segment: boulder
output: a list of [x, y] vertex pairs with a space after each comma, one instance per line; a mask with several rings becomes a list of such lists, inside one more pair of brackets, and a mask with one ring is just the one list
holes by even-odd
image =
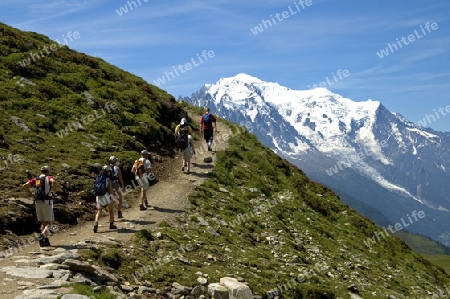
[[217, 299], [230, 299], [228, 289], [224, 286], [218, 283], [212, 283], [208, 285], [208, 293], [212, 298]]
[[227, 288], [228, 291], [230, 296], [230, 299], [253, 299], [253, 295], [250, 289], [247, 285], [243, 283], [238, 281], [237, 279], [229, 277], [224, 277], [220, 279], [220, 284]]

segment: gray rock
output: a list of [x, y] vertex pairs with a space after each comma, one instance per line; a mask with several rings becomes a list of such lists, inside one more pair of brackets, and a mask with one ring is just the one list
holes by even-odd
[[221, 187], [220, 186], [219, 191], [225, 193], [229, 193], [229, 191], [225, 188]]
[[173, 283], [172, 284], [172, 293], [176, 295], [182, 294], [183, 295], [188, 295], [192, 290], [191, 288], [184, 286], [176, 282], [175, 282]]
[[249, 188], [249, 191], [253, 193], [258, 192], [258, 189], [256, 188]]
[[220, 236], [220, 232], [219, 234], [213, 227], [208, 227], [207, 230], [208, 234], [209, 233], [215, 237], [219, 237]]
[[65, 276], [70, 275], [70, 271], [68, 270], [52, 270], [53, 274], [52, 273], [53, 278], [58, 279], [60, 279]]
[[92, 285], [94, 283], [91, 280], [80, 273], [78, 273], [69, 281], [72, 282], [88, 285]]
[[144, 286], [140, 286], [138, 289], [138, 294], [151, 293], [156, 293], [156, 289], [155, 289], [148, 287]]
[[86, 243], [97, 243], [107, 245], [117, 246], [121, 246], [121, 243], [117, 242], [113, 240], [111, 240], [107, 238], [91, 238], [86, 240]]
[[347, 289], [354, 293], [359, 293], [359, 289], [358, 289], [357, 285], [353, 284], [349, 286], [348, 285]]
[[51, 256], [40, 258], [36, 259], [35, 262], [41, 265], [44, 264], [54, 263], [59, 264], [63, 263], [65, 260], [70, 259], [79, 259], [80, 257], [80, 255], [76, 253], [66, 252], [67, 253], [63, 253]]
[[48, 263], [50, 264], [45, 264], [40, 266], [41, 269], [52, 270], [69, 270], [69, 266], [67, 265], [58, 264], [54, 263]]
[[208, 293], [212, 298], [219, 299], [229, 299], [229, 293], [227, 288], [218, 283], [213, 283], [208, 285]]
[[10, 267], [6, 267], [0, 268], [0, 271], [4, 272], [9, 275], [18, 277], [27, 278], [33, 278], [40, 279], [49, 278], [53, 276], [53, 271], [31, 267], [24, 267], [8, 266]]
[[72, 167], [68, 164], [66, 163], [61, 163], [61, 165], [62, 167], [68, 169]]
[[62, 294], [59, 293], [53, 290], [38, 289], [34, 289], [32, 290], [25, 290], [22, 295], [16, 297], [13, 299], [55, 299], [62, 295]]
[[78, 271], [89, 273], [95, 273], [96, 269], [91, 265], [84, 262], [73, 259], [68, 259], [63, 262], [63, 265], [68, 265], [71, 270], [79, 272]]
[[197, 280], [198, 283], [200, 283], [200, 285], [206, 285], [208, 284], [208, 280], [206, 278], [202, 277], [198, 277]]
[[110, 282], [117, 283], [119, 282], [118, 278], [104, 269], [97, 269], [97, 276], [95, 280], [100, 283]]
[[220, 279], [220, 284], [221, 284], [227, 288], [231, 299], [253, 299], [253, 295], [249, 287], [245, 284], [238, 281], [237, 279], [229, 277], [224, 277]]
[[204, 226], [208, 226], [209, 225], [208, 222], [201, 217], [199, 217], [201, 216], [197, 217], [198, 221], [199, 221], [200, 225]]
[[85, 295], [75, 294], [66, 294], [60, 299], [89, 299], [89, 297]]
[[37, 86], [35, 85], [37, 84], [32, 81], [23, 77], [20, 77], [19, 81], [17, 82], [22, 83], [32, 86]]
[[133, 291], [135, 289], [131, 286], [125, 285], [121, 285], [120, 288], [123, 292], [128, 293]]
[[104, 285], [99, 285], [101, 286], [94, 287], [93, 290], [94, 292], [98, 292], [102, 291], [106, 289], [106, 286]]
[[67, 282], [73, 277], [71, 273], [70, 272], [66, 274], [61, 277], [57, 280], [54, 281], [55, 285], [57, 283], [62, 283], [60, 284]]
[[81, 142], [81, 146], [82, 144], [83, 146], [91, 148], [94, 147], [93, 144], [84, 142]]
[[12, 122], [18, 126], [19, 127], [26, 132], [30, 132], [31, 131], [27, 125], [23, 122], [23, 120], [17, 117], [13, 116], [11, 116], [11, 118]]
[[21, 286], [25, 286], [30, 287], [35, 285], [35, 283], [26, 281], [18, 281], [17, 284]]
[[60, 283], [53, 283], [49, 285], [43, 285], [38, 287], [38, 289], [57, 289], [62, 287], [62, 284]]
[[192, 294], [190, 295], [197, 299], [198, 298], [202, 295], [204, 294], [204, 290], [202, 286], [195, 286], [192, 290], [190, 294]]

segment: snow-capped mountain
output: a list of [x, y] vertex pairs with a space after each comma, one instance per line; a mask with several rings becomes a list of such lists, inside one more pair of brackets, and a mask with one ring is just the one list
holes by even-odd
[[450, 134], [420, 127], [398, 114], [388, 111], [380, 102], [369, 100], [362, 102], [356, 102], [333, 93], [323, 88], [308, 90], [294, 90], [244, 74], [239, 74], [230, 78], [223, 78], [214, 84], [207, 84], [191, 96], [182, 99], [198, 106], [209, 106], [213, 113], [242, 125], [257, 135], [261, 142], [303, 169], [309, 177], [331, 187], [341, 196], [342, 200], [369, 217], [381, 213], [393, 224], [399, 223], [415, 210], [423, 210], [426, 216], [406, 229], [429, 236], [446, 244], [450, 243]]

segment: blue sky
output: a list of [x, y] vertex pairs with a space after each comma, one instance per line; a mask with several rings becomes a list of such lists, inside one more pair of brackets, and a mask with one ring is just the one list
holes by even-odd
[[[69, 31], [78, 32], [80, 37], [69, 42], [68, 47], [103, 59], [146, 80], [152, 84], [179, 65], [191, 64], [191, 69], [182, 71], [159, 86], [176, 97], [190, 95], [206, 83], [214, 83], [221, 78], [244, 73], [294, 89], [308, 89], [323, 82], [329, 90], [357, 101], [369, 99], [378, 100], [391, 111], [400, 113], [415, 123], [443, 107], [439, 119], [427, 121], [428, 126], [436, 130], [450, 131], [450, 113], [445, 112], [446, 106], [450, 105], [450, 35], [449, 22], [450, 0], [423, 1], [413, 0], [394, 1], [388, 0], [301, 0], [289, 1], [281, 0], [211, 1], [92, 0], [69, 1], [65, 0], [10, 0], [0, 2], [1, 22], [25, 31], [34, 31], [62, 41]], [[347, 76], [336, 76], [339, 69], [348, 71]], [[390, 54], [380, 59], [382, 49]], [[261, 26], [256, 35], [255, 26]], [[202, 51], [208, 59], [202, 58]]]

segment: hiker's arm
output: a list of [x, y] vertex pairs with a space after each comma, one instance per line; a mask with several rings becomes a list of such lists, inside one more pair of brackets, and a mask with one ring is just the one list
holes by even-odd
[[124, 183], [121, 171], [122, 170], [118, 167], [117, 166], [118, 176], [119, 182], [122, 188], [123, 190], [124, 188]]
[[31, 186], [30, 182], [28, 182], [22, 185], [22, 186], [26, 192], [27, 192], [29, 196], [33, 196], [33, 194], [30, 190]]
[[112, 187], [112, 182], [108, 177], [107, 182], [107, 189], [109, 194], [111, 195], [115, 192], [114, 191]]
[[194, 144], [192, 139], [190, 142], [191, 148], [193, 153], [196, 154]]

